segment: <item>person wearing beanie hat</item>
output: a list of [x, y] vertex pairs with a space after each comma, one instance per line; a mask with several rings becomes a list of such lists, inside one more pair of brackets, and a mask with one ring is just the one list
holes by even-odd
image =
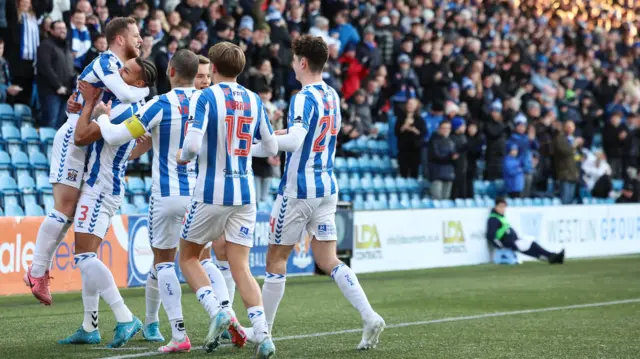
[[533, 165], [533, 152], [539, 150], [539, 145], [536, 139], [535, 132], [535, 128], [532, 127], [527, 130], [527, 120], [523, 113], [518, 113], [514, 119], [515, 128], [507, 142], [507, 147], [510, 148], [513, 146], [517, 147], [518, 153], [518, 158], [522, 166], [524, 173], [524, 186], [522, 190], [522, 197], [530, 197], [533, 179], [534, 168]]
[[525, 181], [524, 176], [524, 170], [521, 162], [518, 156], [518, 144], [508, 144], [508, 154], [504, 157], [503, 172], [505, 189], [510, 197], [515, 198], [520, 197], [524, 188]]

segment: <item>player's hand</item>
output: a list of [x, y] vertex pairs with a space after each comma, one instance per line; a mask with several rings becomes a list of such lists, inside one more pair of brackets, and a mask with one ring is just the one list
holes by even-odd
[[78, 89], [79, 91], [82, 95], [85, 100], [91, 103], [96, 103], [101, 93], [101, 90], [93, 86], [87, 82], [85, 81], [79, 81], [78, 84]]
[[110, 100], [106, 105], [102, 101], [98, 104], [97, 104], [94, 110], [94, 118], [98, 118], [102, 115], [106, 115], [110, 116], [111, 102]]
[[72, 94], [69, 98], [67, 102], [67, 111], [70, 113], [79, 113], [82, 109], [82, 105], [78, 102], [77, 101], [78, 94], [77, 92]]
[[185, 165], [189, 163], [189, 161], [182, 161], [181, 158], [182, 149], [178, 149], [177, 153], [176, 154], [176, 162], [180, 165]]
[[274, 135], [278, 136], [287, 134], [288, 129], [280, 129], [282, 130], [278, 130], [274, 131]]
[[140, 137], [136, 139], [137, 146], [138, 145], [140, 145], [146, 142], [147, 141], [151, 140], [151, 136], [149, 133], [145, 133]]

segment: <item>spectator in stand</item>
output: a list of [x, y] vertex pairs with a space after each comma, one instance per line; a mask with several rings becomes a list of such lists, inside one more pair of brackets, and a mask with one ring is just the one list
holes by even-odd
[[612, 113], [610, 118], [604, 129], [603, 136], [603, 147], [612, 171], [613, 178], [622, 178], [624, 171], [624, 163], [625, 153], [628, 148], [628, 130], [625, 124], [622, 123], [623, 112], [617, 110]]
[[[347, 9], [341, 8], [336, 14], [334, 18], [335, 28], [331, 30], [331, 35], [337, 34], [337, 38], [339, 39], [340, 43], [340, 53], [343, 53], [347, 46], [351, 45], [355, 46], [360, 43], [361, 38], [358, 32], [349, 22], [349, 13]], [[345, 6], [339, 3], [338, 2], [339, 6]]]
[[9, 70], [9, 66], [7, 60], [3, 57], [5, 45], [4, 41], [0, 38], [0, 103], [4, 103], [7, 102], [8, 96], [14, 96], [18, 94], [23, 89], [16, 85], [12, 85], [11, 80], [11, 75]]
[[535, 139], [535, 128], [532, 126], [527, 127], [527, 118], [522, 114], [517, 114], [514, 120], [515, 130], [509, 138], [507, 146], [509, 148], [513, 145], [518, 146], [518, 158], [524, 171], [524, 186], [522, 192], [522, 197], [530, 197], [531, 195], [533, 177], [532, 152], [538, 150], [538, 145]]
[[576, 188], [579, 178], [579, 171], [575, 159], [577, 147], [581, 146], [583, 142], [582, 138], [574, 137], [575, 125], [572, 121], [568, 120], [563, 125], [559, 122], [556, 122], [557, 130], [553, 140], [553, 164], [555, 168], [555, 178], [559, 182], [560, 198], [563, 204], [572, 204], [576, 193]]
[[367, 26], [364, 30], [364, 36], [361, 43], [358, 46], [356, 52], [357, 56], [356, 57], [360, 59], [364, 66], [368, 67], [371, 71], [375, 71], [379, 67], [382, 65], [382, 57], [381, 53], [376, 44], [375, 39], [375, 29], [371, 26]]
[[66, 117], [66, 102], [75, 85], [74, 82], [77, 74], [74, 68], [74, 56], [67, 43], [67, 29], [65, 24], [61, 20], [51, 23], [50, 36], [43, 41], [38, 50], [38, 75], [37, 79], [39, 94], [39, 98], [42, 104], [42, 117], [39, 125], [57, 128], [63, 124]]
[[349, 103], [349, 112], [355, 114], [359, 118], [362, 125], [362, 130], [363, 134], [373, 137], [377, 136], [378, 129], [374, 125], [371, 114], [371, 110], [370, 105], [366, 103], [366, 93], [364, 89], [359, 89], [348, 103]]
[[486, 151], [485, 155], [486, 169], [486, 174], [485, 178], [490, 181], [499, 179], [503, 179], [502, 168], [504, 160], [508, 127], [504, 122], [502, 116], [502, 104], [498, 101], [494, 101], [490, 107], [490, 118], [484, 127], [484, 133], [486, 140]]
[[454, 160], [455, 172], [455, 178], [452, 187], [452, 191], [451, 198], [453, 199], [470, 197], [470, 192], [467, 186], [468, 156], [468, 141], [466, 135], [466, 125], [464, 119], [461, 117], [454, 117], [451, 121], [452, 131], [453, 133], [450, 137], [455, 145], [455, 152], [459, 155], [457, 159]]
[[415, 98], [407, 101], [404, 113], [399, 115], [398, 119], [395, 125], [395, 133], [398, 139], [398, 163], [401, 176], [407, 178], [417, 178], [420, 164], [420, 150], [423, 137], [427, 131], [425, 122], [421, 117], [419, 113], [419, 101]]
[[521, 159], [519, 157], [518, 144], [514, 143], [510, 143], [508, 146], [508, 155], [505, 156], [503, 168], [505, 189], [509, 197], [516, 198], [521, 197], [525, 186], [525, 174]]
[[586, 158], [583, 162], [581, 168], [583, 172], [583, 180], [592, 197], [599, 198], [608, 198], [612, 188], [611, 172], [612, 173], [611, 168], [607, 162], [605, 154], [601, 151], [598, 151], [594, 153], [587, 153]]
[[165, 44], [168, 36], [164, 31], [162, 27], [161, 19], [150, 19], [147, 23], [147, 27], [146, 27], [148, 34], [152, 36], [153, 40], [151, 45], [155, 46], [159, 44]]
[[629, 182], [627, 182], [624, 186], [619, 197], [616, 199], [616, 203], [637, 203], [636, 197], [634, 194], [635, 189], [633, 184]]
[[579, 112], [582, 119], [581, 129], [581, 134], [585, 141], [584, 146], [587, 148], [591, 148], [594, 135], [601, 127], [601, 119], [604, 112], [594, 102], [593, 95], [587, 91], [582, 96], [580, 103]]
[[174, 37], [169, 37], [168, 41], [166, 46], [161, 47], [158, 53], [155, 58], [155, 64], [158, 74], [156, 82], [157, 93], [162, 94], [167, 93], [171, 89], [170, 87], [169, 80], [166, 73], [168, 67], [169, 61], [174, 54], [178, 50], [179, 46], [178, 40]]
[[473, 181], [478, 178], [478, 162], [483, 156], [485, 142], [483, 134], [479, 130], [476, 122], [470, 122], [467, 128], [467, 167], [466, 184], [465, 186], [467, 190], [468, 198], [473, 198], [475, 195], [473, 185]]
[[86, 54], [82, 65], [82, 69], [89, 65], [99, 54], [107, 50], [108, 46], [105, 35], [99, 34], [93, 39], [93, 45]]
[[85, 22], [86, 21], [86, 17], [85, 13], [79, 10], [77, 10], [72, 14], [70, 28], [71, 28], [70, 35], [71, 48], [74, 58], [74, 65], [76, 72], [80, 73], [84, 68], [83, 66], [86, 55], [92, 45], [91, 36]]
[[32, 104], [33, 86], [35, 75], [35, 70], [34, 66], [40, 41], [40, 35], [37, 21], [39, 16], [48, 9], [39, 9], [38, 13], [32, 4], [32, 0], [7, 0], [6, 9], [9, 33], [6, 39], [7, 40], [6, 47], [12, 50], [7, 52], [7, 58], [11, 73], [12, 83], [22, 89], [15, 95], [9, 97], [9, 102], [14, 103], [28, 104]]
[[344, 100], [349, 100], [360, 87], [361, 83], [368, 75], [368, 70], [360, 61], [356, 56], [356, 45], [350, 44], [344, 48], [344, 52], [339, 61], [342, 65], [343, 81], [342, 92]]
[[438, 132], [431, 137], [428, 150], [429, 156], [429, 178], [431, 183], [430, 188], [432, 198], [439, 200], [450, 198], [453, 180], [455, 179], [455, 169], [454, 162], [459, 156], [455, 151], [455, 143], [449, 138], [451, 131], [451, 123], [447, 120], [443, 120], [438, 127]]
[[204, 8], [205, 2], [198, 0], [183, 0], [174, 10], [179, 13], [182, 20], [189, 22], [194, 29], [197, 26], [199, 22], [205, 18], [205, 10]]

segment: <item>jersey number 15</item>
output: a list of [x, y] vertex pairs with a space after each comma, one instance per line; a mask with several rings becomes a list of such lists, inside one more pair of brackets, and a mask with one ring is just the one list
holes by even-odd
[[[225, 121], [227, 128], [227, 150], [228, 154], [237, 156], [246, 157], [250, 155], [250, 150], [252, 142], [252, 137], [250, 131], [244, 132], [244, 125], [249, 125], [249, 130], [253, 118], [240, 116], [239, 117], [231, 116], [226, 116]], [[234, 135], [238, 140], [239, 144], [244, 140], [246, 144], [245, 148], [233, 148]]]

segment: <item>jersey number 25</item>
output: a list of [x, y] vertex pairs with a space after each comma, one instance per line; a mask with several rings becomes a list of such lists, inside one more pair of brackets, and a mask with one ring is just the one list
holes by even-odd
[[338, 130], [336, 126], [335, 119], [335, 115], [330, 115], [320, 118], [319, 126], [323, 126], [321, 132], [314, 142], [313, 147], [313, 152], [322, 152], [326, 149], [327, 141], [323, 142], [326, 138], [327, 133], [330, 128], [330, 136], [335, 136], [338, 134]]
[[[244, 125], [251, 125], [252, 121], [252, 117], [245, 117], [241, 116], [237, 117], [233, 116], [226, 116], [225, 121], [227, 128], [227, 150], [228, 154], [237, 156], [246, 157], [250, 155], [250, 150], [252, 142], [252, 138], [250, 130], [244, 132]], [[238, 140], [239, 145], [243, 140], [246, 143], [245, 148], [233, 148], [234, 135]]]

